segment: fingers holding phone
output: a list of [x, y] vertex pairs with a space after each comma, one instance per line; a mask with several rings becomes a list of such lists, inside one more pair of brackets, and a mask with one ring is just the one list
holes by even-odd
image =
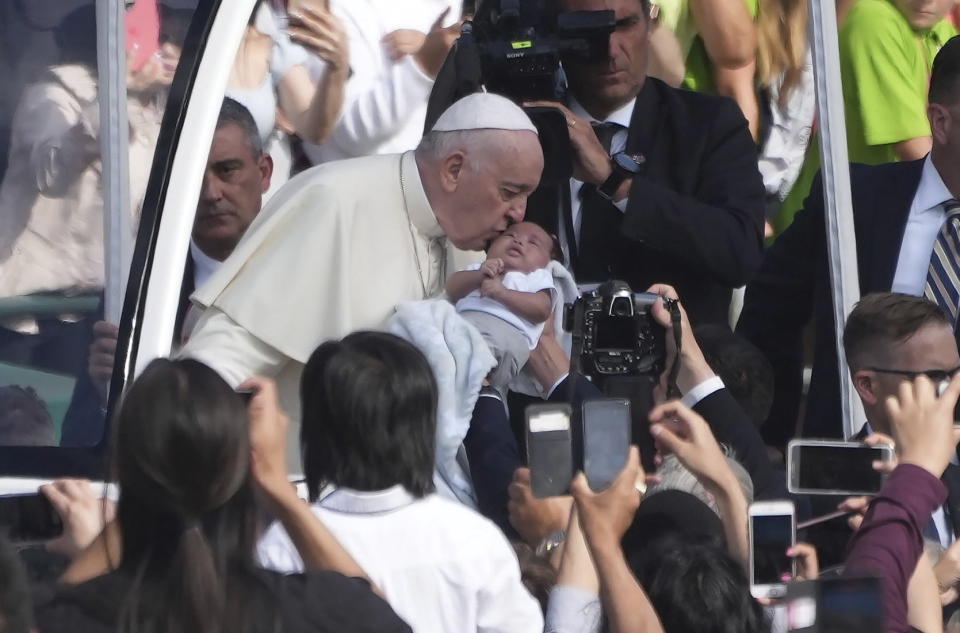
[[40, 487], [39, 491], [50, 503], [60, 519], [62, 530], [60, 535], [46, 544], [47, 549], [73, 559], [89, 546], [103, 530], [105, 525], [115, 519], [115, 505], [110, 499], [97, 497], [94, 493], [89, 481], [74, 479], [61, 479]]
[[640, 503], [641, 494], [636, 482], [643, 480], [644, 474], [639, 459], [639, 450], [634, 446], [630, 446], [626, 465], [609, 487], [601, 492], [594, 492], [588, 483], [586, 477], [582, 472], [577, 474], [569, 486], [577, 507], [581, 524], [588, 541], [591, 545], [619, 543], [629, 526]]
[[938, 478], [942, 475], [956, 448], [954, 429], [954, 411], [960, 392], [960, 372], [944, 387], [939, 387], [923, 374], [911, 381], [906, 380], [901, 383], [896, 395], [888, 397], [885, 403], [886, 410], [899, 450], [901, 463], [910, 463], [923, 468]]

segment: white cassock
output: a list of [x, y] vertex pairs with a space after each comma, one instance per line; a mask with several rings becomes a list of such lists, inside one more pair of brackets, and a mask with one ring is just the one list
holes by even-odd
[[[448, 244], [427, 199], [412, 151], [401, 155], [373, 156], [324, 164], [296, 176], [272, 198], [222, 267], [190, 299], [204, 311], [179, 355], [193, 357], [213, 367], [234, 387], [254, 374], [276, 376], [283, 405], [291, 417], [290, 438], [299, 438], [299, 379], [305, 362], [320, 343], [363, 329], [381, 329], [398, 303], [442, 294], [447, 275], [474, 261], [482, 261], [482, 253], [465, 253]], [[298, 440], [290, 442], [289, 464], [299, 464]]]

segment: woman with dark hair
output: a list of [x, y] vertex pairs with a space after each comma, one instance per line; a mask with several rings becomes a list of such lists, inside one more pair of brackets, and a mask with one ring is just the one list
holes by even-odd
[[[127, 392], [114, 424], [114, 469], [121, 492], [116, 511], [121, 553], [119, 565], [77, 585], [61, 587], [54, 598], [36, 608], [37, 624], [44, 633], [99, 631], [175, 633], [228, 633], [279, 631], [410, 631], [364, 581], [327, 571], [285, 576], [257, 569], [253, 561], [258, 519], [254, 489], [287, 528], [309, 569], [336, 570], [355, 577], [364, 574], [297, 496], [286, 477], [285, 456], [286, 418], [277, 406], [274, 383], [257, 378], [244, 385], [255, 390], [247, 415], [242, 400], [213, 370], [193, 360], [155, 360]], [[103, 538], [91, 547], [103, 547]]]
[[[543, 633], [543, 618], [538, 604], [522, 583], [516, 556], [500, 529], [471, 509], [435, 494], [433, 482], [438, 389], [430, 365], [417, 348], [392, 334], [359, 331], [341, 340], [323, 343], [306, 362], [301, 381], [302, 418], [301, 441], [305, 473], [314, 512], [371, 577], [394, 609], [419, 633], [484, 632]], [[259, 547], [260, 561], [268, 568], [286, 572], [299, 571], [304, 563], [286, 526], [273, 525], [264, 536]]]

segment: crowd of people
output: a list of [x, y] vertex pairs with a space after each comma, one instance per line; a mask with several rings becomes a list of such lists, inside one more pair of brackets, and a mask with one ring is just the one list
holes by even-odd
[[[843, 350], [837, 350], [822, 182], [819, 177], [812, 65], [804, 0], [558, 0], [545, 6], [563, 12], [613, 11], [614, 22], [604, 55], [563, 57], [564, 93], [544, 101], [472, 89], [430, 114], [436, 95], [460, 93], [471, 70], [461, 2], [442, 0], [257, 1], [244, 31], [206, 160], [177, 310], [170, 358], [157, 359], [111, 400], [120, 330], [103, 317], [103, 206], [96, 53], [83, 38], [96, 28], [93, 4], [80, 6], [55, 33], [60, 60], [25, 90], [13, 120], [0, 194], [0, 298], [68, 298], [54, 310], [30, 302], [0, 311], [0, 362], [78, 376], [69, 408], [58, 422], [29, 385], [0, 385], [0, 445], [81, 447], [108, 443], [107, 479], [120, 489], [116, 501], [84, 480], [60, 479], [39, 489], [62, 519], [63, 535], [46, 544], [43, 574], [0, 533], [0, 632], [468, 631], [534, 633], [751, 633], [811, 630], [793, 597], [754, 595], [751, 504], [788, 499], [799, 522], [835, 514], [827, 530], [808, 528], [782, 554], [795, 562], [783, 585], [872, 578], [874, 594], [838, 597], [820, 611], [845, 614], [844, 631], [960, 632], [960, 472], [955, 408], [960, 397], [960, 40], [950, 19], [956, 0], [837, 0], [856, 244], [862, 298], [843, 323]], [[539, 497], [525, 414], [530, 404], [567, 403], [575, 410], [604, 394], [628, 397], [644, 422], [610, 486], [597, 489], [578, 471], [556, 496]], [[126, 13], [131, 213], [136, 228], [170, 83], [187, 43], [191, 13], [154, 0], [135, 0]], [[581, 365], [564, 306], [612, 279], [653, 297], [646, 316], [664, 343], [631, 394]], [[884, 481], [876, 495], [839, 497], [791, 493], [783, 455], [798, 435], [890, 447], [893, 458], [873, 465]], [[851, 438], [841, 435], [839, 352], [866, 415]], [[558, 173], [541, 112], [564, 127], [572, 173]], [[493, 16], [486, 0], [477, 7], [477, 22]], [[861, 628], [870, 615], [882, 618], [882, 629]], [[746, 286], [741, 313], [734, 292]]]

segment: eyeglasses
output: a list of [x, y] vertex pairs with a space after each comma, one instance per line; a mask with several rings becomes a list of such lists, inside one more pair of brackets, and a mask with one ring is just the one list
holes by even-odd
[[903, 376], [913, 380], [922, 375], [930, 379], [933, 383], [938, 384], [944, 382], [949, 382], [960, 370], [960, 365], [954, 368], [947, 370], [929, 370], [915, 371], [873, 367], [866, 367], [865, 369], [879, 373], [894, 374]]

